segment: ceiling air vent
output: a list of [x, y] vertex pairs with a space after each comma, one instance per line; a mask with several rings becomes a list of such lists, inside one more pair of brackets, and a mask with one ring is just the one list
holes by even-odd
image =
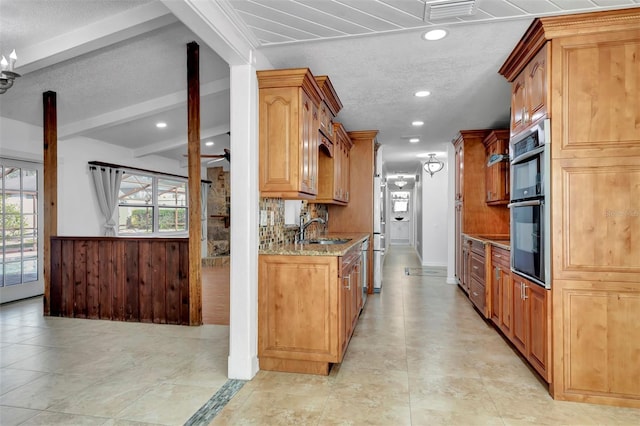
[[427, 11], [426, 16], [427, 20], [431, 21], [450, 18], [469, 16], [475, 13], [476, 0], [444, 0], [446, 1], [441, 1], [426, 3], [425, 4]]

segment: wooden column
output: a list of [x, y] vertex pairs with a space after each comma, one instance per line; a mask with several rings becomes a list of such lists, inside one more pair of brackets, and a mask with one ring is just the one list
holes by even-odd
[[202, 315], [201, 250], [201, 210], [200, 189], [201, 175], [200, 152], [200, 93], [199, 70], [199, 45], [195, 42], [189, 42], [187, 46], [187, 64], [188, 94], [187, 110], [188, 118], [188, 183], [189, 205], [189, 325], [202, 325]]
[[44, 306], [44, 315], [50, 315], [50, 301], [51, 267], [50, 263], [51, 255], [51, 236], [57, 236], [57, 116], [56, 93], [52, 91], [43, 92], [43, 159], [44, 163], [43, 167], [44, 173], [43, 180], [44, 184], [43, 193], [44, 198], [43, 227], [43, 250], [44, 294], [43, 302]]

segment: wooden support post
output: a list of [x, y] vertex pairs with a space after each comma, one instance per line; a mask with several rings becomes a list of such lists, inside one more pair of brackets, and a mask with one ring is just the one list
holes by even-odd
[[187, 108], [188, 130], [188, 184], [189, 206], [189, 325], [202, 325], [202, 318], [201, 247], [201, 208], [200, 191], [201, 174], [200, 151], [200, 93], [199, 70], [199, 45], [195, 42], [189, 42], [187, 46], [187, 64], [188, 94]]
[[51, 267], [50, 263], [51, 255], [51, 237], [57, 235], [57, 116], [56, 93], [51, 91], [43, 92], [43, 169], [44, 173], [43, 180], [44, 184], [43, 193], [44, 201], [43, 224], [43, 257], [44, 285], [43, 312], [46, 316], [50, 315], [50, 302]]

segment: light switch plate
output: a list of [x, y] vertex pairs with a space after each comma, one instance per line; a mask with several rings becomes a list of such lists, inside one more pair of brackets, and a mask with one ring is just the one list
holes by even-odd
[[261, 210], [260, 213], [260, 226], [267, 226], [267, 213], [269, 213], [265, 210]]

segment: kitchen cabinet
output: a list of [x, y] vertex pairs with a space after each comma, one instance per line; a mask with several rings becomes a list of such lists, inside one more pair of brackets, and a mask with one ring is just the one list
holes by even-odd
[[331, 157], [327, 154], [322, 152], [319, 155], [318, 192], [315, 203], [346, 205], [349, 201], [350, 193], [350, 152], [352, 145], [351, 140], [341, 123], [333, 123], [334, 131], [333, 155]]
[[337, 115], [342, 108], [342, 104], [328, 76], [316, 76], [315, 79], [319, 87], [322, 94], [322, 100], [318, 110], [319, 116], [319, 143], [326, 151], [329, 157], [332, 157], [335, 143], [334, 120]]
[[[545, 75], [546, 90], [538, 91], [547, 97], [545, 109], [550, 120], [551, 159], [550, 164], [551, 190], [549, 208], [551, 223], [551, 297], [554, 309], [548, 309], [546, 315], [551, 317], [547, 332], [552, 335], [552, 362], [548, 360], [547, 371], [552, 373], [550, 391], [556, 399], [640, 408], [640, 366], [637, 356], [640, 351], [640, 330], [637, 319], [640, 308], [640, 246], [632, 243], [640, 232], [640, 223], [634, 211], [640, 211], [640, 130], [635, 119], [638, 109], [637, 83], [640, 75], [640, 8], [629, 8], [612, 11], [568, 15], [535, 19], [499, 71], [515, 87], [523, 71], [531, 70], [538, 58], [546, 58], [546, 64], [538, 67]], [[544, 363], [546, 340], [537, 338], [543, 334], [538, 321], [530, 323], [531, 345], [529, 352], [534, 366]], [[533, 285], [530, 297], [531, 315], [544, 316], [544, 299]]]
[[551, 378], [550, 374], [551, 360], [550, 332], [549, 328], [550, 318], [550, 299], [548, 290], [531, 281], [513, 273], [512, 283], [513, 295], [513, 332], [510, 340], [541, 376], [545, 380], [549, 382]]
[[491, 205], [486, 203], [486, 154], [483, 141], [491, 134], [492, 130], [465, 130], [460, 132], [453, 141], [455, 153], [455, 169], [454, 173], [455, 189], [455, 260], [456, 279], [461, 286], [464, 262], [463, 255], [464, 238], [462, 234], [509, 234], [509, 210], [503, 205]]
[[468, 294], [470, 290], [471, 276], [470, 269], [471, 271], [471, 240], [462, 236], [462, 244], [461, 277], [461, 282], [460, 284], [464, 292]]
[[258, 308], [258, 354], [261, 369], [303, 373], [328, 375], [331, 364], [341, 362], [356, 325], [362, 302], [362, 292], [360, 285], [361, 244], [357, 243], [342, 256], [296, 255], [259, 255]]
[[318, 177], [318, 154], [319, 124], [318, 107], [323, 97], [315, 79], [307, 68], [298, 69], [270, 70], [257, 72], [259, 91], [259, 147], [260, 151], [259, 180], [261, 197], [275, 197], [287, 199], [315, 199], [317, 193]]
[[[377, 130], [362, 130], [360, 131], [348, 131], [347, 135], [352, 143], [348, 158], [349, 166], [349, 186], [348, 203], [344, 205], [336, 205], [330, 204], [328, 208], [329, 216], [328, 231], [337, 233], [360, 232], [368, 233], [373, 242], [374, 183], [375, 167], [374, 159], [377, 142]], [[361, 273], [367, 273], [368, 293], [373, 293], [373, 244], [370, 244], [368, 249], [367, 264], [367, 269]]]
[[509, 144], [509, 131], [505, 130], [493, 130], [483, 141], [486, 153], [486, 170], [485, 174], [486, 178], [486, 204], [493, 205], [507, 204], [510, 200], [509, 160], [508, 162]]
[[486, 298], [485, 274], [486, 270], [485, 265], [485, 243], [471, 238], [470, 253], [470, 273], [469, 294], [469, 298], [476, 308], [485, 316]]
[[515, 135], [521, 132], [530, 126], [536, 123], [547, 115], [548, 91], [548, 85], [547, 83], [548, 75], [549, 53], [544, 45], [514, 80], [512, 84], [511, 101], [511, 136]]
[[492, 244], [491, 251], [492, 291], [491, 314], [491, 320], [508, 338], [511, 334], [512, 314], [513, 308], [511, 300], [513, 292], [511, 285], [510, 256], [510, 251]]

